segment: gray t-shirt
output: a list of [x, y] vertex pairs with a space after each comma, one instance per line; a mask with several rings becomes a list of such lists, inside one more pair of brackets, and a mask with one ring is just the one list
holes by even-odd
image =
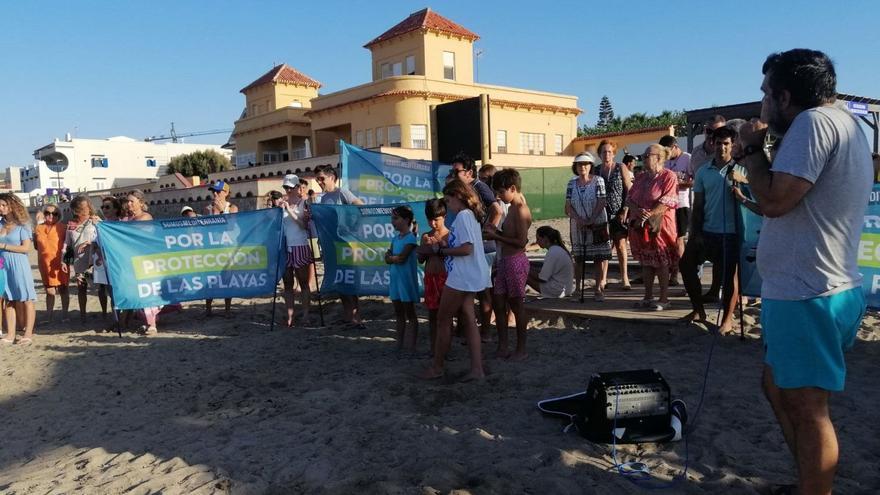
[[321, 198], [321, 204], [338, 204], [345, 205], [352, 204], [358, 199], [352, 192], [347, 189], [342, 188], [338, 188], [333, 191], [324, 193]]
[[824, 106], [803, 111], [793, 121], [772, 164], [772, 172], [782, 172], [808, 180], [813, 186], [793, 209], [781, 217], [764, 219], [757, 250], [757, 264], [763, 282], [761, 295], [767, 299], [798, 300], [834, 294], [860, 285], [862, 278], [857, 267], [857, 253], [863, 219], [872, 186], [872, 162], [867, 140], [855, 119], [845, 110], [838, 107]]
[[561, 298], [571, 294], [573, 291], [573, 283], [574, 269], [571, 257], [564, 249], [556, 245], [551, 245], [545, 257], [544, 262], [539, 274], [539, 279], [543, 280], [540, 285], [540, 292], [543, 297], [552, 298]]

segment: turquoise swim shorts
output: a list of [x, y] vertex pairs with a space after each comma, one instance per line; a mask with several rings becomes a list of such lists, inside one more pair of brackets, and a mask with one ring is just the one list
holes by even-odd
[[781, 388], [815, 387], [831, 391], [840, 391], [844, 389], [846, 370], [844, 353], [853, 346], [861, 321], [865, 313], [866, 305], [862, 287], [857, 287], [829, 296], [794, 301], [762, 299], [761, 319], [765, 352], [765, 363], [772, 368], [775, 384]]

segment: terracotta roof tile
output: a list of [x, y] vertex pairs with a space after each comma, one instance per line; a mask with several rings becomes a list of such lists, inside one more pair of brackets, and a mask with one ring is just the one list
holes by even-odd
[[472, 41], [479, 39], [479, 36], [458, 24], [440, 15], [429, 8], [426, 8], [414, 13], [365, 45], [364, 48], [369, 48], [373, 45], [390, 39], [412, 31], [421, 30], [432, 30], [459, 36]]
[[578, 136], [572, 141], [589, 141], [597, 139], [638, 134], [649, 133], [653, 133], [663, 131], [668, 131], [670, 126], [656, 126], [658, 127], [653, 127], [612, 132], [600, 134]]
[[239, 91], [244, 94], [246, 91], [255, 87], [270, 83], [278, 83], [295, 84], [320, 88], [321, 83], [313, 79], [285, 64], [281, 64], [276, 66], [266, 73]]

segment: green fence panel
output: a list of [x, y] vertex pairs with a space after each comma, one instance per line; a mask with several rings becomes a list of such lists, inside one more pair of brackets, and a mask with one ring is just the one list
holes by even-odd
[[564, 200], [566, 186], [572, 175], [570, 167], [559, 167], [555, 168], [548, 168], [518, 169], [522, 180], [522, 191], [525, 196], [535, 221], [564, 217]]

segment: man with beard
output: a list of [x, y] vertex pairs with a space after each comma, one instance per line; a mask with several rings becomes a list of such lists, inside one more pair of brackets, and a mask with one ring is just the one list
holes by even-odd
[[[836, 75], [832, 61], [821, 51], [796, 49], [770, 55], [763, 65], [761, 122], [748, 123], [741, 128], [741, 143], [751, 189], [765, 217], [757, 251], [758, 269], [763, 281], [761, 318], [765, 348], [763, 387], [796, 462], [799, 476], [797, 491], [792, 487], [781, 493], [830, 494], [838, 459], [838, 443], [829, 412], [829, 394], [844, 389], [845, 369], [844, 352], [853, 345], [866, 305], [856, 260], [862, 221], [872, 184], [870, 150], [859, 124], [846, 110], [836, 106]], [[763, 147], [767, 129], [783, 138], [771, 167]]]

